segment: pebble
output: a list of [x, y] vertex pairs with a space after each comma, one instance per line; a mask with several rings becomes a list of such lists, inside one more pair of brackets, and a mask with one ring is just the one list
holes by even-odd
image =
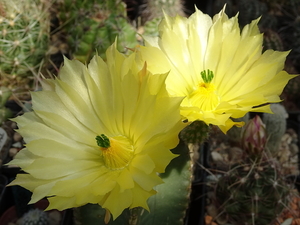
[[18, 148], [23, 148], [23, 143], [21, 142], [16, 142], [12, 144], [13, 147]]
[[14, 156], [18, 153], [19, 149], [20, 148], [10, 148], [9, 151], [9, 157], [14, 158]]
[[13, 129], [17, 129], [17, 123], [12, 121], [10, 121], [11, 123], [10, 122], [10, 127]]
[[13, 135], [13, 140], [16, 142], [21, 142], [23, 138], [19, 133], [15, 132]]

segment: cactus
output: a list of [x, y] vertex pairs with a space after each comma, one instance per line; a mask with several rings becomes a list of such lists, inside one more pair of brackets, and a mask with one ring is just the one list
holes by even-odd
[[41, 64], [48, 48], [49, 32], [49, 18], [45, 8], [47, 5], [44, 1], [34, 0], [2, 0], [0, 3], [0, 55], [1, 59], [0, 70], [0, 86], [5, 86], [11, 89], [16, 88], [21, 88], [30, 89], [30, 83], [34, 78], [34, 74], [37, 69], [41, 67]]
[[271, 224], [288, 204], [289, 199], [293, 184], [287, 181], [285, 172], [282, 166], [276, 158], [279, 148], [280, 141], [285, 131], [285, 126], [286, 112], [282, 105], [274, 104], [271, 107], [275, 114], [263, 114], [263, 118], [264, 124], [257, 115], [244, 126], [241, 134], [240, 147], [243, 149], [244, 155], [241, 160], [232, 165], [216, 182], [214, 188], [213, 204], [209, 207], [215, 208], [220, 215], [214, 214], [215, 219], [218, 221], [225, 219], [233, 225], [251, 224], [260, 225]]
[[270, 224], [281, 212], [286, 204], [289, 193], [291, 189], [287, 182], [285, 180], [280, 171], [279, 165], [274, 160], [268, 159], [264, 159], [261, 161], [250, 162], [237, 165], [218, 180], [215, 192], [217, 206], [221, 210], [228, 216], [228, 220], [234, 225], [250, 224], [261, 225]]
[[194, 121], [188, 126], [183, 129], [180, 133], [180, 138], [187, 144], [191, 143], [194, 144], [200, 144], [204, 142], [208, 137], [209, 131], [209, 126], [207, 125], [202, 121]]
[[118, 38], [118, 51], [125, 52], [127, 48], [132, 48], [139, 43], [136, 38], [136, 30], [129, 22], [127, 18], [125, 4], [120, 0], [104, 1], [106, 0], [98, 1], [94, 0], [90, 1], [72, 0], [67, 0], [55, 6], [59, 12], [58, 17], [60, 21], [62, 30], [66, 34], [71, 56], [83, 62], [89, 62], [92, 56], [97, 52], [102, 58], [105, 57], [105, 50], [114, 42], [116, 37]]
[[149, 21], [145, 22], [144, 26], [141, 26], [138, 32], [143, 35], [148, 36], [152, 36], [154, 37], [159, 35], [158, 29], [157, 29], [160, 23], [161, 19], [162, 18], [156, 17], [158, 18], [155, 18]]
[[238, 1], [238, 11], [240, 12], [239, 15], [239, 22], [241, 26], [245, 26], [245, 25], [250, 23], [252, 20], [256, 19], [262, 15], [266, 13], [267, 9], [266, 4], [257, 0], [251, 0], [253, 1], [245, 0], [240, 0], [242, 1]]
[[141, 3], [140, 8], [140, 13], [141, 23], [142, 25], [146, 23], [147, 21], [151, 21], [154, 19], [163, 17], [163, 12], [164, 12], [170, 16], [174, 16], [179, 15], [184, 16], [185, 14], [184, 12], [183, 1], [179, 0], [144, 0], [142, 5]]
[[184, 8], [183, 3], [181, 0], [144, 0], [142, 4], [139, 6], [139, 10], [138, 29], [138, 33], [147, 36], [158, 36], [158, 29], [157, 29], [163, 16], [164, 12], [170, 16], [174, 16], [178, 15], [185, 16]]
[[1, 87], [0, 85], [0, 127], [2, 123], [2, 122], [6, 121], [8, 118], [12, 116], [12, 114], [11, 110], [5, 107], [5, 105], [7, 101], [11, 95], [11, 90], [5, 87]]
[[271, 29], [265, 29], [264, 32], [264, 50], [271, 49], [279, 51], [283, 51], [284, 49], [282, 40], [278, 33], [274, 31]]
[[48, 225], [49, 223], [49, 218], [47, 214], [47, 213], [42, 210], [38, 209], [32, 209], [23, 215], [20, 225]]
[[214, 15], [221, 11], [224, 6], [225, 4], [226, 6], [225, 11], [227, 15], [234, 15], [235, 13], [233, 8], [234, 4], [235, 3], [231, 0], [216, 0], [218, 1], [214, 1], [212, 8], [212, 10], [211, 14]]
[[271, 108], [274, 114], [264, 114], [263, 117], [263, 121], [266, 125], [268, 137], [267, 146], [267, 148], [270, 152], [273, 158], [277, 156], [281, 141], [281, 139], [283, 136], [286, 130], [286, 120], [288, 116], [288, 115], [285, 109], [282, 105], [278, 104], [271, 104]]
[[172, 0], [164, 1], [160, 0], [152, 1], [146, 1], [138, 7], [138, 21], [130, 22], [127, 16], [127, 9], [123, 0], [116, 0], [108, 1], [102, 0], [98, 1], [94, 0], [89, 1], [73, 0], [67, 0], [60, 3], [56, 3], [56, 7], [58, 12], [58, 18], [60, 21], [61, 29], [67, 38], [67, 43], [69, 47], [69, 53], [71, 58], [75, 58], [83, 62], [88, 62], [96, 52], [103, 58], [106, 50], [114, 41], [117, 36], [118, 40], [118, 50], [126, 53], [128, 49], [133, 48], [138, 44], [141, 44], [142, 39], [137, 33], [144, 35], [158, 35], [157, 27], [163, 15], [162, 8], [168, 13], [174, 15], [178, 14], [183, 15], [182, 5], [180, 0]]

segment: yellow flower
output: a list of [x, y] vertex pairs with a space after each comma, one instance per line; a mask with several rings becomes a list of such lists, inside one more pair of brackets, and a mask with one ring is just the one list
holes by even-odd
[[15, 119], [18, 124], [20, 133], [26, 141], [26, 148], [20, 151], [10, 165], [19, 165], [27, 174], [20, 174], [10, 185], [20, 185], [33, 192], [31, 204], [46, 196], [50, 203], [48, 209], [56, 209], [63, 210], [67, 208], [80, 206], [90, 203], [98, 204], [110, 211], [114, 219], [127, 207], [136, 207], [140, 206], [148, 210], [147, 199], [156, 193], [153, 187], [163, 182], [157, 173], [163, 173], [170, 160], [177, 156], [169, 151], [178, 144], [178, 133], [183, 127], [179, 109], [182, 98], [170, 98], [165, 87], [165, 81], [167, 74], [152, 74], [148, 72], [146, 62], [141, 71], [136, 65], [134, 53], [128, 57], [118, 52], [113, 44], [107, 51], [107, 64], [98, 55], [86, 66], [78, 61], [65, 59], [63, 67], [60, 72], [60, 78], [55, 80], [45, 80], [43, 91], [32, 93], [33, 112], [29, 112]]
[[188, 121], [201, 120], [207, 123], [219, 126], [224, 133], [234, 125], [241, 126], [242, 123], [235, 122], [230, 118], [240, 118], [250, 111], [263, 112], [271, 112], [270, 107], [267, 103], [280, 102], [279, 96], [290, 78], [295, 77], [282, 70], [288, 52], [281, 52], [269, 50], [262, 53], [263, 36], [257, 27], [258, 19], [253, 21], [240, 30], [237, 16], [229, 19], [223, 10], [212, 19], [197, 9], [189, 18], [178, 16], [173, 18], [166, 15], [159, 27], [159, 38], [145, 37], [146, 47], [141, 46], [139, 50], [142, 59], [147, 61], [149, 70], [153, 72], [164, 71], [170, 71], [166, 83], [168, 91], [175, 96], [186, 96], [181, 105], [181, 113]]

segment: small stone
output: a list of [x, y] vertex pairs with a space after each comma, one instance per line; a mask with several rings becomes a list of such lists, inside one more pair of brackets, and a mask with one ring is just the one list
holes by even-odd
[[216, 152], [211, 152], [211, 155], [214, 162], [223, 161], [223, 157], [220, 153]]
[[205, 218], [205, 224], [207, 225], [211, 224], [213, 218], [211, 217], [213, 216], [206, 215]]
[[22, 147], [23, 149], [23, 144], [20, 142], [16, 142], [12, 144], [13, 147], [21, 149]]
[[19, 149], [17, 148], [10, 148], [9, 151], [9, 156], [12, 158], [18, 153]]
[[17, 123], [12, 121], [11, 120], [12, 124], [11, 122], [10, 126], [12, 129], [17, 129]]
[[18, 142], [22, 141], [23, 137], [17, 132], [15, 132], [13, 136], [13, 140], [16, 142]]

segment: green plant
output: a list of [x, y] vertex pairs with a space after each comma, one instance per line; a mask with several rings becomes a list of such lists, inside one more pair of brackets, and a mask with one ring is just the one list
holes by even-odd
[[125, 52], [129, 48], [135, 47], [138, 43], [136, 36], [136, 29], [132, 26], [127, 17], [126, 9], [126, 5], [120, 0], [105, 1], [105, 0], [98, 1], [94, 0], [90, 1], [86, 0], [83, 1], [79, 0], [67, 0], [55, 6], [59, 12], [58, 17], [60, 21], [61, 30], [65, 33], [71, 57], [73, 57], [83, 62], [88, 62], [96, 52], [102, 57], [104, 57], [106, 49], [114, 42], [117, 36], [118, 42], [118, 50]]
[[22, 218], [20, 225], [48, 225], [49, 223], [49, 218], [47, 214], [47, 213], [42, 210], [38, 209], [32, 209], [25, 213]]
[[0, 86], [5, 86], [11, 89], [17, 88], [20, 89], [30, 89], [32, 81], [33, 81], [38, 70], [41, 66], [46, 53], [48, 49], [49, 33], [49, 17], [47, 11], [48, 4], [44, 1], [38, 0], [24, 0], [20, 1], [16, 0], [4, 0], [0, 2], [0, 55], [1, 59], [0, 70]]
[[[268, 144], [267, 140], [268, 134], [274, 127], [272, 126], [284, 120], [283, 115], [285, 111], [281, 108], [276, 108], [277, 104], [272, 108], [277, 112], [276, 114], [265, 118], [266, 124], [263, 123], [259, 116], [257, 116], [248, 122], [243, 128], [241, 138], [241, 147], [244, 152], [244, 156], [241, 161], [235, 164], [218, 179], [215, 188], [215, 205], [218, 209], [220, 214], [228, 218], [228, 221], [234, 225], [249, 224], [261, 225], [270, 224], [281, 212], [287, 204], [290, 193], [293, 186], [286, 180], [285, 175], [276, 157], [270, 154], [269, 147], [274, 148], [273, 154], [278, 150], [277, 141], [271, 138], [272, 143]], [[283, 135], [282, 128], [276, 129], [276, 139], [281, 138], [277, 135]]]
[[285, 109], [282, 105], [278, 104], [272, 104], [271, 107], [273, 114], [264, 114], [263, 117], [263, 121], [266, 126], [266, 131], [268, 136], [267, 139], [268, 140], [266, 144], [267, 148], [271, 154], [272, 157], [276, 157], [278, 153], [280, 147], [281, 139], [286, 131], [286, 120], [288, 116], [288, 115]]
[[10, 117], [12, 116], [12, 114], [11, 110], [5, 107], [5, 105], [7, 101], [11, 95], [11, 90], [5, 87], [1, 87], [0, 85], [0, 125]]
[[216, 198], [216, 204], [219, 208], [221, 213], [225, 213], [230, 223], [239, 225], [244, 224], [250, 224], [261, 225], [270, 224], [279, 215], [286, 204], [291, 189], [290, 187], [280, 172], [279, 166], [275, 160], [265, 158], [261, 160], [236, 165], [218, 180], [215, 192]]
[[157, 18], [161, 19], [163, 16], [164, 11], [167, 15], [173, 16], [179, 15], [183, 16], [185, 15], [184, 10], [184, 6], [183, 1], [179, 0], [144, 0], [142, 4], [139, 6], [141, 23], [144, 24], [148, 21], [152, 21]]
[[180, 138], [187, 144], [191, 143], [196, 144], [200, 144], [204, 142], [208, 137], [209, 132], [210, 128], [202, 121], [194, 121], [188, 126], [183, 129], [180, 133]]

